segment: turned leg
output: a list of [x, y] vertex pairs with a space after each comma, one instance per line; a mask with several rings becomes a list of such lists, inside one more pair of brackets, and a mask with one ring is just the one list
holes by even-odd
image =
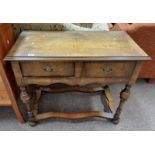
[[114, 109], [115, 105], [115, 104], [112, 96], [110, 92], [109, 86], [107, 84], [104, 88], [104, 95], [106, 98], [106, 104], [104, 105], [105, 107], [104, 112], [109, 112], [113, 113], [115, 108]]
[[[109, 106], [107, 102], [108, 102], [107, 98], [105, 96], [105, 92], [103, 91], [101, 91], [101, 96], [100, 94], [102, 105], [103, 103], [104, 108], [104, 112], [111, 112]], [[106, 102], [105, 100], [106, 98]]]
[[113, 120], [112, 118], [112, 122], [115, 124], [118, 124], [120, 119], [120, 115], [122, 111], [123, 106], [125, 102], [126, 100], [127, 102], [127, 100], [130, 95], [130, 90], [131, 86], [130, 85], [126, 85], [124, 89], [121, 91], [120, 96], [120, 102], [118, 107], [116, 111]]
[[28, 93], [25, 86], [21, 86], [20, 89], [20, 98], [22, 101], [26, 106], [27, 111], [28, 115], [28, 119], [30, 127], [31, 126], [35, 126], [36, 124], [35, 118], [33, 112], [32, 104], [31, 97]]
[[35, 91], [36, 92], [36, 96], [34, 104], [34, 114], [37, 115], [39, 111], [39, 101], [41, 96], [41, 92], [42, 92], [40, 87], [37, 87]]

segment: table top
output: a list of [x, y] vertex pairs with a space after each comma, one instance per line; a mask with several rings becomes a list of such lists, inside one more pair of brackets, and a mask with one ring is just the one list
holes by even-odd
[[62, 32], [42, 31], [23, 31], [18, 38], [16, 42], [8, 54], [5, 58], [5, 60], [19, 60], [17, 61], [24, 60], [149, 60], [150, 58], [131, 38], [126, 32], [121, 31], [99, 32], [84, 32], [66, 31]]

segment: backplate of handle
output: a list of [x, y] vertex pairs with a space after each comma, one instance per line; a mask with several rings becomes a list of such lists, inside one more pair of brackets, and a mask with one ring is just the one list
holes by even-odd
[[49, 66], [46, 66], [44, 69], [44, 71], [48, 72], [52, 72], [53, 70], [53, 68]]
[[102, 71], [106, 73], [111, 73], [112, 72], [112, 68], [108, 66], [104, 67], [103, 66]]

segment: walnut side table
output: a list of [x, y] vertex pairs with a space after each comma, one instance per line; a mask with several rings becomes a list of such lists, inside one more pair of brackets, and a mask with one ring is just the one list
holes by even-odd
[[[150, 59], [148, 55], [129, 37], [127, 33], [122, 31], [112, 32], [57, 32], [23, 31], [20, 35], [13, 47], [5, 58], [6, 61], [11, 61], [12, 66], [16, 79], [21, 91], [20, 96], [27, 109], [30, 125], [34, 126], [38, 121], [49, 118], [56, 118], [79, 119], [90, 117], [102, 117], [112, 121], [113, 123], [118, 124], [120, 119], [120, 116], [124, 103], [130, 95], [130, 89], [136, 80], [143, 61]], [[104, 111], [93, 111], [78, 113], [47, 112], [43, 113], [39, 113], [39, 99], [43, 91], [54, 93], [59, 93], [71, 91], [77, 91], [91, 93], [102, 91], [106, 98], [107, 103], [104, 107]], [[120, 94], [120, 102], [117, 108], [115, 108], [115, 104], [110, 92], [109, 85], [113, 83], [124, 83], [125, 87]], [[36, 84], [36, 96], [34, 100], [32, 100], [32, 96], [28, 89], [30, 84]], [[68, 85], [64, 88], [52, 88], [50, 85], [60, 83]], [[96, 87], [89, 87], [92, 83]]]

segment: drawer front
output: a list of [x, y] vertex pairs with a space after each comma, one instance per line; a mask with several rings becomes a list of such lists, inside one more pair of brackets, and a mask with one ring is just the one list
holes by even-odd
[[102, 77], [109, 78], [107, 77], [125, 78], [130, 77], [136, 64], [136, 62], [87, 62], [89, 63], [85, 63], [84, 68], [84, 73], [86, 77]]
[[25, 61], [26, 62], [21, 62], [20, 64], [22, 71], [23, 76], [37, 76], [35, 77], [40, 76], [40, 77], [43, 76], [65, 76], [63, 77], [68, 76], [73, 76], [74, 74], [74, 63], [70, 62], [41, 62], [42, 61], [38, 62], [39, 61], [33, 62], [35, 61], [31, 62]]

